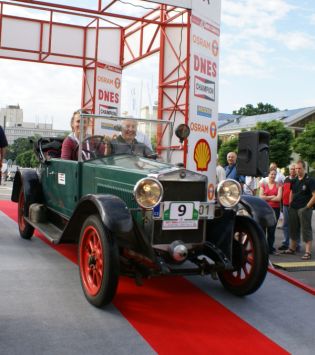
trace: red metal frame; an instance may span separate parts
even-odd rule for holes
[[[107,27],[100,27],[100,20],[103,20],[121,31],[121,45],[120,64],[122,68],[139,61],[159,51],[158,106],[158,118],[171,121],[177,121],[176,115],[178,111],[184,118],[184,122],[188,124],[189,94],[189,65],[190,39],[189,35],[191,10],[175,8],[174,6],[154,3],[145,15],[137,17],[110,12],[112,7],[118,0],[114,0],[102,8],[102,0],[98,0],[96,8],[79,7],[34,0],[0,1],[0,49],[17,52],[38,53],[38,60],[4,57],[11,59],[70,66],[83,68],[82,101],[82,107],[86,108],[95,113],[96,69],[98,65],[98,52],[99,30]],[[52,52],[52,27],[60,23],[54,21],[54,13],[78,16],[91,20],[84,26],[61,23],[62,26],[72,26],[82,28],[84,34],[82,55],[72,55]],[[8,18],[35,22],[40,24],[40,32],[38,50],[32,50],[2,47],[2,22],[4,18]],[[6,5],[40,10],[44,12],[49,12],[49,21],[24,18],[2,14]],[[179,57],[178,53],[167,31],[171,27],[181,29],[186,28],[186,45],[187,51]],[[96,30],[95,42],[95,50],[94,57],[87,57],[87,29],[92,27]],[[58,58],[67,57],[80,60],[81,64],[65,64],[50,60],[51,55]],[[173,66],[166,69],[165,60],[166,47],[171,48]],[[44,52],[43,47],[44,25],[49,26],[48,50]],[[93,70],[94,80],[93,87],[89,86],[87,79],[87,72]],[[164,131],[159,130],[158,135],[158,147],[160,151],[166,148],[161,145]],[[130,21],[129,25],[123,26],[108,19],[121,19]],[[184,161],[186,164],[187,148],[187,143],[183,147],[177,148],[184,151]],[[140,43],[135,44],[130,40],[134,36],[139,36]],[[174,89],[176,89],[176,94],[174,97]],[[166,105],[166,100],[171,103]],[[183,22],[177,22],[181,18]]]

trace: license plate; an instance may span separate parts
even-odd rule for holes
[[[198,223],[199,219],[209,219],[213,218],[214,210],[214,205],[204,202],[193,201],[183,202],[179,202],[165,201],[155,208],[153,212],[153,218],[163,219],[162,228],[163,230],[180,229],[198,229]]]

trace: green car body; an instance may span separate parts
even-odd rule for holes
[[[169,275],[218,275],[225,288],[236,295],[247,295],[257,290],[265,278],[268,262],[267,249],[264,234],[258,224],[250,217],[237,216],[237,208],[225,208],[218,203],[214,204],[207,203],[207,180],[206,176],[173,165],[142,157],[126,154],[104,156],[85,161],[74,161],[57,158],[45,158],[42,150],[39,155],[41,162],[39,171],[28,169],[19,170],[16,175],[12,193],[12,200],[18,202],[19,230],[22,238],[28,239],[32,237],[34,229],[38,230],[53,243],[79,243],[79,265],[82,287],[88,301],[97,307],[101,307],[111,302],[116,292],[120,275],[126,275],[135,279],[137,283],[146,277]],[[163,190],[163,200],[155,207],[146,209],[139,206],[135,192],[138,185],[143,179],[157,182]],[[169,211],[163,215],[159,206],[172,206],[172,202],[179,210],[194,205],[194,227],[182,227],[178,221],[179,228],[174,227],[163,220],[169,218]],[[197,220],[200,207],[211,208],[210,217],[201,217]],[[240,200],[246,207],[258,213],[254,202],[250,200]],[[52,138],[39,140],[36,147],[43,146],[43,142],[53,142]],[[270,212],[264,204],[265,211],[260,214],[266,218]]]

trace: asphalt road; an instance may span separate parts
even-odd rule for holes
[[[147,354],[156,353],[148,338],[144,338],[133,325],[132,319],[125,318],[119,307],[111,305],[104,310],[94,308],[85,300],[80,284],[77,266],[39,239],[24,240],[19,237],[17,224],[0,211],[0,354],[32,355],[53,354],[91,354]],[[315,301],[314,296],[268,272],[265,282],[261,288],[252,295],[242,298],[236,297],[225,291],[220,282],[213,280],[209,277],[189,277],[188,280],[209,299],[207,322],[208,336],[216,339],[224,334],[224,325],[220,330],[212,319],[217,314],[210,300],[214,300],[241,319],[290,353],[296,355],[314,355],[315,342],[313,332]],[[240,352],[236,352],[232,345],[233,340],[224,345],[224,354],[251,354],[258,351],[256,344],[252,344],[248,334],[235,327],[229,337],[236,340],[244,339],[247,347]],[[146,315],[142,322],[159,322],[160,326],[158,333],[163,343],[165,337],[163,326],[159,313],[151,312],[145,305]],[[165,291],[171,298],[170,303],[176,308],[176,304],[184,295],[169,281]],[[189,303],[180,311],[187,315],[188,322],[195,306],[193,295],[189,299]],[[132,297],[129,312],[137,312],[142,306]],[[153,289],[148,297],[153,297],[158,290]],[[211,348],[206,348],[203,353],[212,353]],[[128,307],[128,299],[124,299],[124,307]],[[141,288],[136,288],[136,294],[143,292]],[[180,329],[186,324],[175,324]],[[193,349],[187,349],[187,353],[194,353]],[[276,354],[285,354],[280,349]],[[196,330],[201,325],[196,324]]]
[[[310,261],[306,261],[300,260],[305,251],[303,242],[301,245],[301,251],[293,255],[282,255],[284,254],[276,255],[271,255],[269,260],[273,263],[299,263],[299,265],[307,266],[309,264],[313,264],[315,260],[315,213],[313,212],[312,220],[313,240],[312,249],[312,253],[313,259]],[[289,271],[282,269],[276,269],[284,274],[297,280],[315,289],[315,267],[313,267],[313,270],[303,271],[299,268]],[[275,245],[276,249],[282,245],[283,235],[283,230],[278,227],[276,231],[276,236]],[[278,225],[281,226],[281,220]]]
[[[80,284],[77,266],[73,264],[37,238],[33,238],[31,242],[19,238],[17,224],[0,211],[0,278],[1,290],[6,292],[0,292],[0,354],[87,354],[150,354],[155,352],[148,339],[144,339],[125,317],[119,311],[113,304],[104,311],[91,307],[84,298]],[[245,298],[236,298],[225,291],[220,283],[208,277],[192,277],[186,278],[205,294],[219,303],[292,354],[301,355],[310,355],[314,353],[315,343],[313,332],[313,326],[315,314],[315,296],[268,272],[267,277],[263,285],[256,293]],[[315,271],[287,273],[292,277],[315,287]],[[12,186],[12,182],[8,182],[0,186],[0,200],[10,200]],[[300,255],[293,256],[271,257],[277,260],[299,259]],[[281,244],[283,230],[277,229],[277,246]],[[170,284],[170,293],[177,294]],[[234,336],[243,337],[235,330]],[[188,315],[192,310],[185,309]],[[210,349],[205,349],[205,353],[209,353]]]
[[[11,194],[13,182],[11,181],[2,181],[0,187],[0,200],[10,200],[11,198]]]

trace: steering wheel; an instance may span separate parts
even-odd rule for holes
[[[95,159],[99,157],[103,156],[103,154],[100,150],[100,147],[105,144],[104,137],[100,135],[95,135],[85,138],[82,142],[82,152],[87,154],[82,154],[84,155],[89,154],[92,159]],[[86,158],[83,160],[87,160],[87,157],[83,157]]]

